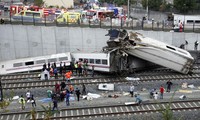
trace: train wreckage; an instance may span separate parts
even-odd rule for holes
[[[108,35],[107,33],[106,36],[110,36],[109,40],[107,42],[107,46],[103,48],[104,53],[105,52],[116,52],[116,55],[120,56],[119,59],[114,59],[116,60],[120,60],[120,70],[132,70],[132,64],[135,64],[135,60],[134,63],[127,59],[128,56],[131,56],[133,58],[139,58],[146,61],[168,68],[181,73],[186,74],[190,71],[193,66],[194,59],[190,54],[188,51],[179,48],[165,43],[151,38],[146,37],[139,33],[129,32],[125,30],[112,29],[108,31]]]

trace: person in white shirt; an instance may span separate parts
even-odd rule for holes
[[[31,94],[29,90],[28,90],[26,94],[27,101],[30,100],[31,96]]]
[[[159,99],[158,98],[158,93],[157,92],[153,95],[155,100]]]
[[[134,85],[131,84],[130,88],[130,92],[132,98],[134,94]]]

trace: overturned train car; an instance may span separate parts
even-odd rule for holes
[[[111,37],[110,38],[107,42],[108,46],[104,47],[104,51],[110,51],[116,49],[125,53],[129,55],[134,56],[158,65],[169,68],[176,71],[181,73],[186,74],[190,71],[193,65],[194,59],[190,54],[188,51],[179,48],[165,43],[151,38],[146,37],[139,33],[128,32],[125,30],[121,30],[113,29],[109,31],[107,35]]]

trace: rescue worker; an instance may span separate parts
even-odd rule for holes
[[[167,86],[167,91],[165,92],[170,92],[171,88],[172,83],[173,84],[169,79],[166,84]]]
[[[134,93],[134,85],[132,84],[131,83],[130,90],[131,97],[133,97]]]
[[[87,77],[87,66],[88,68],[87,60],[85,60],[83,64],[83,75]]]
[[[55,92],[58,93],[60,92],[60,86],[57,82],[55,85]]]
[[[142,100],[139,95],[135,95],[136,101],[136,102],[139,106],[140,104],[141,106]]]
[[[33,95],[32,95],[30,99],[32,104],[32,107],[36,107],[36,103],[34,98]]]
[[[28,90],[26,93],[27,102],[28,101],[30,101],[31,95],[30,91]]]
[[[60,67],[59,72],[61,76],[63,71],[62,62],[60,62],[60,63]]]
[[[69,85],[69,90],[71,94],[73,94],[74,88],[72,85]]]
[[[76,74],[77,76],[78,68],[78,63],[77,61],[74,65]]]
[[[80,60],[78,63],[78,70],[79,76],[82,75],[82,62]]]
[[[82,94],[85,95],[86,95],[86,88],[84,84],[82,84]]]
[[[58,111],[58,102],[56,98],[54,98],[53,101],[53,107],[52,111],[56,110],[55,109],[55,107]]]
[[[79,89],[77,87],[75,91],[77,97],[77,101],[79,101],[80,95],[81,94]]]
[[[70,94],[68,90],[66,93],[66,106],[69,106],[70,104],[69,100],[70,98]]]
[[[26,109],[25,108],[25,100],[22,94],[20,98],[19,97],[19,102],[21,105],[22,110]]]
[[[94,65],[92,65],[92,77],[94,77]]]
[[[72,72],[68,71],[65,75],[67,82],[70,82]]]
[[[164,88],[161,84],[160,91],[160,99],[163,99],[164,89]]]
[[[58,77],[57,68],[54,68],[54,74],[56,80]]]
[[[60,85],[61,87],[61,91],[63,91],[65,89],[66,85],[64,81],[62,81]]]

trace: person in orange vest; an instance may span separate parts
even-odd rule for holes
[[[73,94],[74,88],[72,85],[69,85],[69,90],[71,94]]]
[[[53,72],[53,68],[50,68],[50,76],[54,76]]]
[[[69,81],[70,83],[70,80],[72,72],[71,71],[67,71],[69,72],[66,72],[65,76],[68,83]]]

